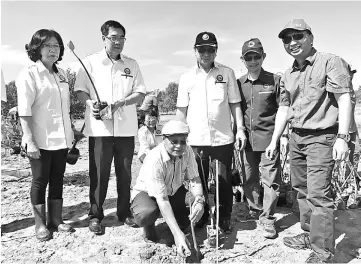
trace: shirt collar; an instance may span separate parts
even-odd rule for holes
[[[50,73],[50,72],[41,61],[42,60],[38,60],[34,63],[37,67],[39,72],[44,72],[44,71],[48,73]],[[58,69],[56,66],[56,65],[54,66]]]
[[[163,161],[168,162],[166,161],[171,161],[171,158],[168,152],[165,147],[164,142],[159,143],[161,144],[161,149],[160,153]],[[175,162],[177,162],[182,159],[183,155],[179,157],[176,157]]]
[[[313,65],[314,62],[316,58],[317,52],[318,51],[314,48],[312,48],[309,55],[306,59],[306,60],[304,61],[308,63],[306,64]],[[292,67],[292,71],[298,70],[300,69],[296,60],[293,63]]]
[[[112,61],[109,57],[105,49],[105,48],[100,52],[103,63],[107,65],[107,64],[111,64],[112,62]],[[124,59],[123,54],[120,54],[120,60],[123,61],[124,61]]]
[[[214,68],[218,69],[219,67],[219,62],[218,64],[215,60],[213,63],[213,67],[212,65],[211,70]],[[203,70],[200,68],[200,67],[198,62],[197,61],[196,70],[198,72]]]
[[[253,81],[255,81],[260,80],[264,82],[266,82],[267,78],[266,80],[265,72],[263,68],[261,68],[261,71],[257,79]],[[252,81],[249,79],[248,78],[248,72],[247,74],[241,77],[240,80],[242,84],[243,84],[248,81]]]

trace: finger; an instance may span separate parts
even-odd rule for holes
[[[337,158],[337,152],[335,148],[333,148],[333,152],[332,155],[334,160],[338,159]]]

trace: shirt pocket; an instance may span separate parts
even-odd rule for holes
[[[323,94],[325,90],[326,78],[327,77],[315,77],[317,78],[310,79],[307,86],[305,87],[306,97],[309,101],[319,100],[320,98]]]
[[[219,101],[217,100],[222,101],[224,100],[226,96],[227,82],[221,82],[223,83],[217,82],[214,86],[212,90],[212,95],[213,99]]]

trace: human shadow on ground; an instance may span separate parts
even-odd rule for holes
[[[335,255],[333,262],[338,263],[346,263],[360,256],[358,252],[360,248],[361,242],[361,208],[357,209],[339,210],[335,211],[335,232],[334,236],[336,240],[336,244]]]
[[[275,222],[275,226],[278,232],[278,233],[282,232],[287,229],[296,224],[299,222],[299,214],[297,213],[291,212],[293,211],[289,208],[283,207],[278,207],[276,211],[286,215]]]

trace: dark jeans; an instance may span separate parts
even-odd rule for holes
[[[68,149],[52,150],[46,150],[40,149],[40,153],[41,155],[39,159],[29,159],[31,167],[33,177],[31,185],[30,197],[32,205],[45,204],[45,198],[46,188],[49,182],[48,199],[62,199],[63,189],[63,179],[66,166],[66,158]]]
[[[133,200],[131,205],[131,209],[134,217],[135,223],[139,226],[143,227],[152,225],[157,219],[159,215],[160,211],[157,203],[155,198],[150,196],[145,192],[139,192]],[[190,222],[188,217],[189,215],[189,211],[186,206],[185,199],[187,190],[182,185],[173,196],[168,196],[169,201],[171,205],[174,215],[181,229],[189,226]]]
[[[301,228],[310,233],[310,240],[312,249],[320,256],[325,259],[333,254],[335,245],[334,234],[334,208],[331,184],[332,172],[335,163],[332,156],[333,145],[336,138],[337,128],[331,128],[326,130],[318,131],[294,129],[291,135],[289,144],[290,150],[290,167],[291,181],[294,189],[298,192],[297,196],[299,205]]]
[[[117,185],[117,192],[118,196],[117,201],[117,215],[120,221],[124,221],[126,217],[130,216],[130,195],[131,173],[131,167],[134,150],[134,137],[89,137],[89,165],[90,187],[89,195],[91,207],[89,213],[90,219],[97,218],[101,221],[104,217],[103,209],[102,207],[106,197],[112,161],[114,156],[114,162]]]
[[[198,166],[198,171],[202,181],[203,189],[208,188],[207,184],[209,176],[209,158],[210,156],[212,161],[216,159],[220,162],[219,167],[220,170],[219,175],[219,206],[220,204],[219,212],[219,216],[221,220],[229,220],[231,216],[233,200],[232,179],[231,167],[233,154],[233,144],[227,144],[229,145],[217,146],[213,147],[209,146],[192,146],[196,159]],[[202,219],[208,219],[209,215],[209,205],[205,205],[204,212]],[[203,165],[204,174],[205,178],[205,183],[202,174],[203,174],[201,164]],[[204,153],[201,156],[201,150]],[[215,175],[215,169],[214,172]]]
[[[249,205],[250,209],[259,210],[263,210],[262,215],[267,216],[273,215],[274,211],[276,207],[279,195],[279,188],[281,181],[281,174],[279,149],[277,150],[274,159],[268,160],[265,155],[265,152],[257,151],[243,151],[243,155],[241,156],[244,166],[241,166],[243,171],[242,173],[243,177],[243,189]],[[262,165],[262,170],[261,177],[264,189],[263,206],[261,205],[259,197],[260,193],[260,181],[259,168],[260,162]]]

